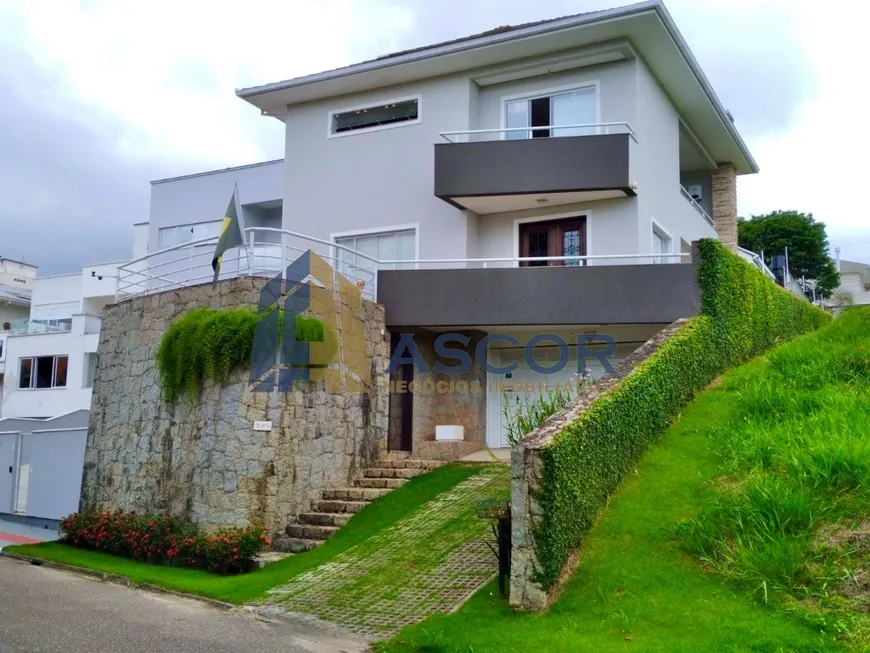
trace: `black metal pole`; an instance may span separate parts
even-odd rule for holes
[[[511,526],[510,515],[498,519],[498,560],[499,564],[498,579],[499,591],[502,597],[507,595],[507,581],[510,575],[511,533]]]

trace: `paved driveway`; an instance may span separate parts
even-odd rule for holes
[[[343,651],[350,653],[365,650],[365,643],[289,622],[267,623],[235,611],[229,612],[206,606],[199,602],[139,591],[44,567],[39,567],[0,557],[0,650],[4,653],[78,653],[164,652],[180,653],[231,652],[339,653]]]

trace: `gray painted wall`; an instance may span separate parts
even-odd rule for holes
[[[286,147],[284,227],[328,240],[334,234],[417,225],[420,258],[445,258],[517,256],[514,242],[515,220],[590,212],[589,254],[650,253],[652,248],[652,216],[671,234],[677,252],[681,238],[687,242],[716,234],[680,194],[678,114],[642,61],[629,60],[483,87],[474,82],[481,70],[290,107],[286,121]],[[502,127],[504,97],[580,86],[594,82],[599,85],[600,122],[626,121],[636,130],[638,142],[631,145],[629,178],[639,184],[638,198],[618,199],[539,210],[475,217],[434,197],[434,144],[444,142],[439,132]],[[413,96],[421,96],[420,123],[327,138],[329,113]],[[328,246],[317,250],[328,255]]]
[[[454,76],[307,104],[291,108],[286,119],[286,157],[284,210],[283,223],[286,229],[310,234],[326,240],[335,233],[379,229],[388,230],[399,225],[419,224],[420,257],[425,258],[466,257],[466,221],[462,212],[434,196],[434,143],[442,141],[439,132],[468,129],[471,87],[468,76]],[[363,131],[327,138],[329,113],[416,95],[421,95],[420,123],[400,125],[376,131]]]
[[[244,226],[281,226],[274,208],[260,213],[257,207],[248,207],[244,205],[264,203],[280,205],[282,197],[284,165],[279,161],[152,182],[148,245],[148,253],[159,250],[158,232],[161,228],[221,220],[237,183],[245,221],[250,217],[252,224]],[[186,248],[149,260],[150,272],[172,280],[181,278],[189,279],[191,267],[202,284],[211,281],[210,266],[214,249],[213,244],[196,247],[192,253]],[[241,265],[232,260],[238,253],[231,252],[222,266],[222,278],[233,276],[246,269],[244,261]],[[163,282],[151,282],[152,287]]]
[[[652,226],[653,220],[671,236],[675,253],[680,250],[680,239],[690,242],[706,237],[716,237],[715,229],[698,213],[680,192],[679,115],[670,100],[642,61],[637,61],[638,129],[638,145],[635,159],[638,188],[638,252],[652,252]]]

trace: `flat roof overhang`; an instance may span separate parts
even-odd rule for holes
[[[473,39],[445,44],[275,83],[238,90],[237,95],[268,114],[284,115],[287,106],[487,67],[620,39],[628,39],[668,94],[685,121],[700,138],[716,161],[733,163],[739,175],[758,172],[757,164],[663,4],[655,0],[608,10],[574,16]]]

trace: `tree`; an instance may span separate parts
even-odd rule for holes
[[[792,275],[818,281],[817,292],[828,298],[841,281],[829,253],[829,244],[824,223],[816,221],[812,214],[789,210],[754,216],[749,219],[738,218],[738,240],[741,247],[757,253],[764,252],[765,263],[769,265],[772,257],[783,254],[788,247],[788,263]]]

